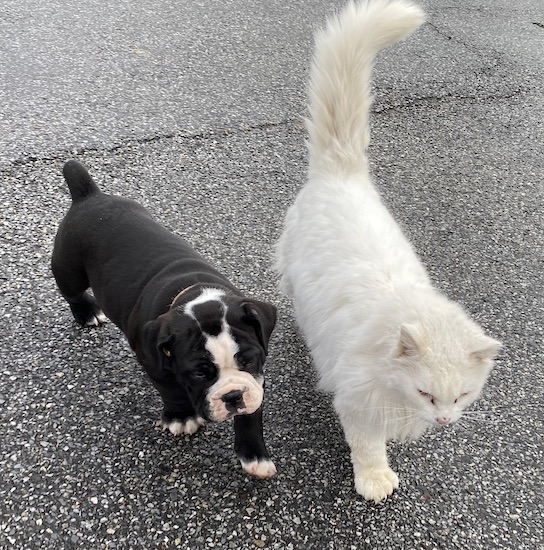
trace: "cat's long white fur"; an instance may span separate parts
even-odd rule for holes
[[[366,171],[366,159],[363,153],[369,143],[368,116],[372,100],[371,91],[371,75],[374,59],[379,50],[410,35],[424,20],[423,12],[415,4],[402,0],[388,2],[378,0],[373,2],[357,4],[349,3],[338,18],[331,19],[325,30],[317,33],[315,38],[314,61],[311,69],[309,91],[310,117],[307,123],[310,139],[310,177],[314,176],[316,170],[325,174],[337,175],[339,169],[348,173]]]
[[[321,388],[334,393],[334,403],[352,452],[356,490],[366,498],[377,501],[387,497],[398,485],[398,477],[388,466],[385,444],[388,439],[417,436],[430,424],[446,424],[458,420],[463,410],[477,397],[491,369],[500,343],[485,335],[458,304],[451,301],[434,288],[415,251],[383,203],[368,174],[366,151],[369,140],[368,118],[371,104],[370,79],[375,55],[382,48],[411,34],[425,19],[420,7],[406,0],[375,0],[356,4],[352,2],[317,35],[310,78],[308,131],[309,163],[308,181],[287,213],[283,232],[276,249],[276,262],[283,290],[292,296],[297,322],[302,330],[319,373]]]

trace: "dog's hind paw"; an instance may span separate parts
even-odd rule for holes
[[[87,327],[98,326],[107,322],[108,319],[102,311],[98,311],[88,319],[86,320],[85,325]]]
[[[185,435],[191,435],[198,431],[205,423],[205,420],[201,417],[191,417],[183,420],[177,419],[173,419],[169,421],[162,421],[162,426],[164,430],[169,430],[174,436]]]
[[[82,326],[87,327],[99,326],[107,321],[107,318],[99,306],[95,298],[86,291],[76,299],[70,300],[68,302],[74,318],[77,323]]]
[[[247,461],[241,460],[242,467],[246,473],[250,475],[258,478],[263,479],[269,478],[275,475],[277,471],[275,466],[273,462],[269,459],[262,459],[258,460]]]

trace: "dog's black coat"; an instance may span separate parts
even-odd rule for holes
[[[63,172],[72,196],[72,204],[60,226],[56,237],[52,260],[52,268],[58,287],[70,306],[76,321],[83,325],[98,324],[102,310],[125,334],[139,361],[164,401],[163,424],[200,417],[210,420],[207,408],[206,393],[218,377],[217,366],[212,363],[206,349],[203,331],[214,336],[220,332],[225,306],[215,300],[196,305],[194,313],[199,322],[171,307],[174,297],[186,289],[176,300],[176,307],[197,297],[204,287],[223,289],[227,294],[222,298],[227,307],[226,321],[239,349],[236,358],[237,368],[261,377],[269,339],[276,321],[276,308],[270,304],[246,298],[223,276],[189,246],[186,242],[157,223],[142,206],[131,200],[102,193],[83,166],[72,160],[65,164]],[[242,462],[261,461],[269,458],[263,439],[262,412],[260,407],[255,413],[234,416],[236,453]],[[93,290],[94,298],[88,291],[89,286]]]

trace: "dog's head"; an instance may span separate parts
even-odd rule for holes
[[[161,378],[173,375],[176,381],[185,388],[196,413],[206,419],[219,422],[239,414],[250,414],[256,411],[262,403],[264,382],[263,367],[267,354],[268,342],[276,322],[276,308],[270,304],[229,294],[225,291],[213,288],[200,289],[198,296],[178,305],[148,324],[145,331],[146,347],[155,356],[156,375]]]

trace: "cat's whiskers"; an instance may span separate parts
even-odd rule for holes
[[[378,407],[359,408],[355,409],[357,413],[375,413],[375,414],[383,417],[385,421],[402,420],[406,418],[414,418],[419,416],[419,411],[416,409],[407,409],[404,407],[384,407],[376,406]]]
[[[482,419],[493,415],[496,413],[493,411],[479,411],[473,410],[475,411],[464,411],[461,417],[461,418],[474,419]]]
[[[494,417],[491,415],[462,415],[459,420],[464,420],[472,422],[479,422],[487,420]]]
[[[388,406],[379,405],[368,407],[357,407],[357,411],[363,412],[376,410],[383,411],[409,411],[417,412],[418,409],[414,408],[409,408],[402,405],[395,405],[393,404]]]
[[[427,425],[428,423],[418,415],[414,415],[417,416],[417,420],[415,422],[414,418],[402,420],[402,419],[396,421],[395,425],[394,423],[396,433],[398,438],[402,439],[412,435],[415,428],[417,430],[423,425]]]

